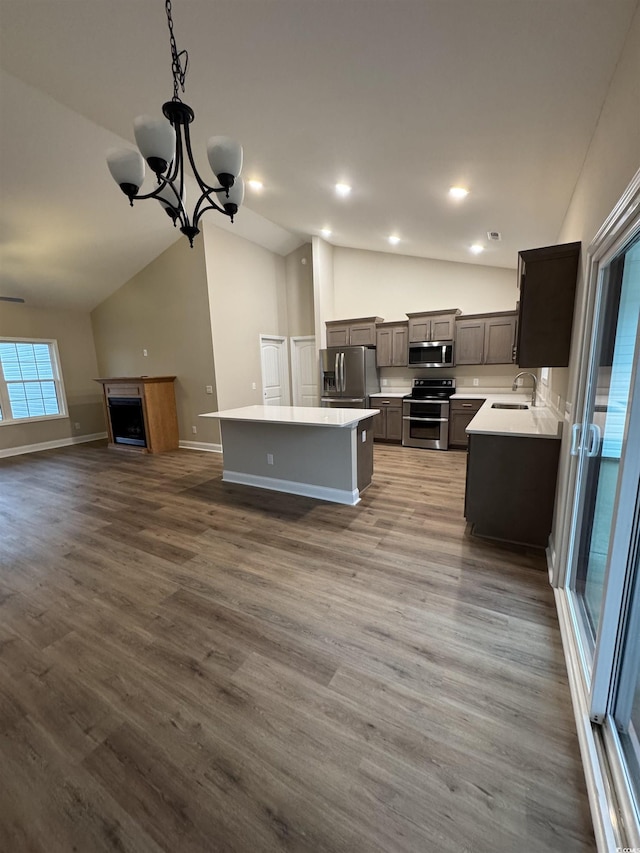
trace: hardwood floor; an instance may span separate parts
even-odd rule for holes
[[[0,851],[57,853],[107,851],[265,853],[275,851],[370,853],[546,853],[595,850],[553,599],[542,555],[476,541],[466,536],[463,509],[465,455],[376,445],[374,481],[356,508],[221,483],[221,457],[185,450],[150,457],[109,450],[98,443],[0,460]]]

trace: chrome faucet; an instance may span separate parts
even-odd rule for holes
[[[513,382],[512,390],[516,391],[518,387],[518,380],[520,377],[529,376],[532,378],[533,382],[531,405],[533,408],[536,404],[537,378],[535,374],[530,372],[521,372],[516,375]]]

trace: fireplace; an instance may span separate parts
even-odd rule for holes
[[[114,443],[143,447],[147,447],[142,401],[141,397],[109,397],[108,404],[112,435]]]
[[[174,386],[175,376],[139,376],[105,378],[95,380],[102,385],[108,434],[108,446],[113,449],[148,454],[152,454],[179,449],[179,433]]]

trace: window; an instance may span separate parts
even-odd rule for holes
[[[42,419],[65,417],[67,413],[56,342],[52,340],[37,340],[0,338],[0,425]]]

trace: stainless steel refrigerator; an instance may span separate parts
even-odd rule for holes
[[[320,370],[321,406],[326,407],[367,408],[369,395],[380,391],[379,377],[376,365],[376,349],[361,346],[328,348],[320,351]]]

